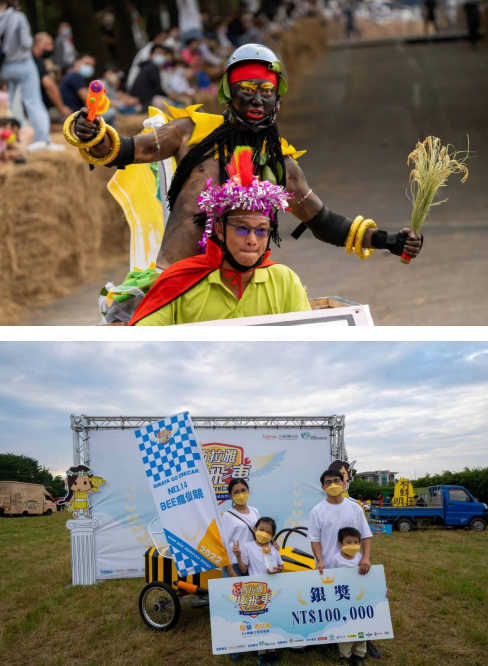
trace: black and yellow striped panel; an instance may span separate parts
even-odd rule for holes
[[[174,582],[179,580],[205,588],[208,588],[208,580],[215,578],[221,578],[221,569],[215,569],[184,577],[179,576],[173,559],[169,557],[162,557],[155,546],[147,550],[145,554],[145,579],[146,583],[158,581],[164,582],[176,589]]]

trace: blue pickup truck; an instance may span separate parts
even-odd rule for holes
[[[424,497],[414,506],[372,506],[370,514],[370,521],[385,524],[390,524],[400,531],[409,532],[415,527],[419,527],[431,525],[444,525],[456,528],[467,527],[475,531],[482,531],[486,529],[488,522],[488,510],[484,504],[476,501],[472,495],[464,488],[460,486],[443,485],[430,487],[428,495]]]

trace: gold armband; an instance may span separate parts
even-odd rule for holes
[[[71,132],[71,127],[76,118],[77,113],[73,113],[65,120],[63,127],[63,134],[68,143],[78,148],[90,148],[102,142],[107,130],[107,126],[105,120],[100,116],[100,126],[97,134],[91,141],[82,141]]]
[[[355,243],[355,251],[358,257],[362,259],[366,259],[370,257],[375,249],[371,248],[363,249],[362,246],[363,239],[366,232],[369,228],[377,229],[376,223],[372,220],[368,219],[363,222],[360,227],[356,236]]]
[[[106,125],[106,130],[112,142],[112,147],[109,153],[105,156],[98,158],[90,154],[88,149],[80,146],[79,151],[84,160],[93,165],[98,166],[102,166],[107,164],[116,158],[120,150],[121,141],[119,136],[115,129],[109,125]]]
[[[362,244],[366,231],[370,228],[378,229],[376,223],[371,219],[366,220],[361,216],[357,216],[351,226],[346,242],[346,253],[351,254],[355,251],[358,257],[362,259],[366,259],[370,257],[374,250],[373,248],[362,249]]]
[[[358,230],[364,219],[362,216],[357,216],[351,225],[349,233],[346,242],[346,253],[351,255],[354,251],[354,241]]]

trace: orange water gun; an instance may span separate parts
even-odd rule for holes
[[[101,80],[94,80],[89,85],[86,101],[86,105],[89,110],[89,113],[87,119],[92,122],[94,121],[96,115],[105,113],[110,108],[110,102],[106,94],[106,90]]]

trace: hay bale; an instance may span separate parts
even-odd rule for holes
[[[299,86],[298,77],[307,73],[315,60],[327,48],[328,33],[327,26],[324,21],[311,17],[307,17],[297,22],[292,30],[283,32],[276,36],[273,40],[269,40],[269,46],[277,52],[284,66],[284,71],[291,91]]]
[[[84,282],[99,262],[103,252],[114,254],[126,253],[129,241],[128,228],[118,205],[107,192],[106,185],[113,172],[107,169],[97,168],[91,173],[87,164],[81,160],[76,149],[69,147],[65,153],[42,153],[31,155],[26,165],[8,165],[0,170],[0,188],[2,195],[0,202],[0,264],[2,268],[2,297],[0,301],[0,322],[4,325],[10,324],[31,304],[42,304],[69,293],[73,287]]]

